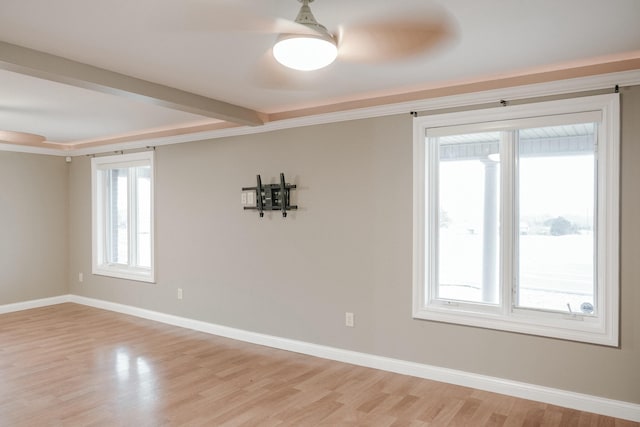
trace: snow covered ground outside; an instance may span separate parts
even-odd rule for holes
[[[524,307],[568,312],[567,303],[573,312],[580,312],[580,307],[584,302],[594,304],[593,289],[594,278],[593,255],[593,236],[587,232],[562,236],[540,235],[520,235],[519,296],[519,306]],[[472,234],[469,230],[440,228],[440,296],[444,298],[465,301],[482,301],[482,266],[483,262],[482,249],[483,242],[481,234]]]

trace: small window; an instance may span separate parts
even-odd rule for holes
[[[423,117],[415,120],[414,163],[414,317],[616,346],[618,342],[618,259],[619,119],[617,94]]]
[[[153,178],[154,174],[153,159],[153,151],[114,156],[97,157],[92,159],[92,178],[93,274],[150,282],[154,282],[153,207]]]

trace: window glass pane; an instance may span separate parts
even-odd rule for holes
[[[137,197],[136,201],[137,237],[137,249],[136,260],[137,266],[151,268],[151,170],[150,166],[136,168],[136,190]]]
[[[438,192],[439,219],[438,226],[438,278],[436,296],[441,299],[488,303],[495,304],[499,303],[499,221],[500,185],[499,132],[459,135],[438,138],[439,165],[438,178],[439,185]]]
[[[595,207],[595,123],[520,130],[518,135],[519,167],[519,235],[518,256],[519,280],[516,305],[520,307],[554,311],[575,312],[587,314],[595,313],[594,287]]]
[[[128,218],[128,178],[129,170],[125,168],[118,169],[110,169],[106,171],[107,179],[107,196],[108,200],[106,204],[108,221],[107,222],[107,245],[108,249],[106,254],[107,262],[113,264],[128,264],[128,231],[129,227]]]

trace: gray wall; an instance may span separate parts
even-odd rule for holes
[[[3,227],[0,231],[0,304],[5,304],[67,294],[68,288],[68,167],[63,157],[57,157],[0,151],[0,223]]]
[[[620,349],[413,319],[411,315],[412,203],[412,118],[407,114],[201,142],[159,147],[156,154],[157,284],[146,284],[91,275],[90,162],[86,157],[74,159],[70,177],[70,289],[72,293],[278,336],[627,401],[640,403],[640,268],[640,192],[636,189],[640,178],[640,120],[640,87],[623,90],[622,234],[622,316]],[[274,182],[281,171],[296,186],[295,201],[302,208],[285,220],[273,213],[260,220],[256,212],[243,212],[240,203],[240,188],[252,185],[258,172],[266,183]],[[356,328],[344,327],[344,311],[356,314]],[[184,288],[184,300],[176,300],[176,288]],[[77,283],[78,272],[85,272],[85,283]]]

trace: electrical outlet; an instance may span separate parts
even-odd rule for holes
[[[345,315],[345,326],[350,327],[354,327],[355,325],[355,318],[354,313],[348,312],[346,312]]]
[[[178,288],[177,291],[177,299],[182,300],[183,298],[183,290],[182,288]]]
[[[83,282],[83,274],[81,271],[78,275],[78,282],[81,283]]]

